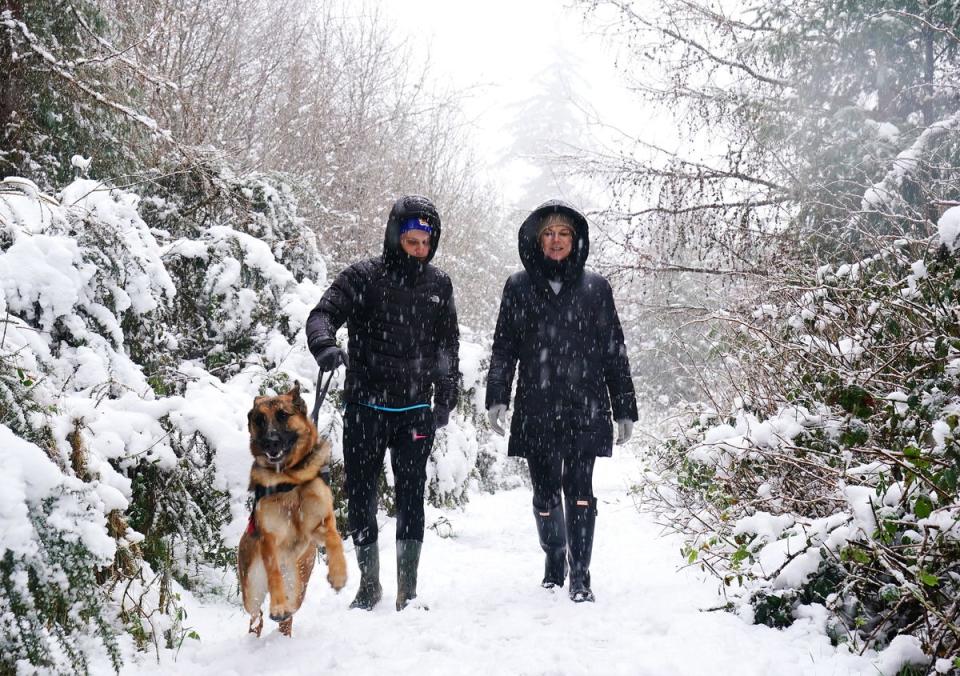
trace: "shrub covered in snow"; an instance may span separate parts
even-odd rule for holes
[[[899,240],[856,265],[824,266],[813,275],[791,280],[764,300],[778,311],[741,313],[742,341],[732,358],[741,368],[740,395],[731,411],[702,413],[656,451],[655,466],[641,492],[671,506],[664,515],[672,526],[689,535],[686,560],[718,574],[730,596],[730,605],[758,622],[774,626],[790,625],[803,604],[822,603],[835,613],[827,628],[833,640],[857,646],[886,646],[899,634],[913,634],[928,656],[953,659],[960,648],[957,599],[960,594],[960,310],[957,258],[935,242]]]
[[[481,490],[491,492],[501,488],[514,487],[521,484],[525,475],[525,463],[515,458],[507,458],[505,439],[492,433],[488,424],[485,409],[485,381],[490,351],[489,336],[485,339],[467,332],[461,339],[460,367],[463,378],[459,403],[451,418],[453,423],[438,433],[427,469],[428,477],[427,496],[430,503],[437,507],[461,506],[469,499],[469,492]]]
[[[40,447],[13,434],[7,426],[0,426],[0,445],[4,450],[5,467],[0,480],[0,530],[3,534],[3,550],[0,562],[0,639],[4,672],[13,673],[29,664],[54,672],[71,673],[87,670],[90,660],[84,641],[99,641],[113,666],[119,669],[120,655],[113,613],[107,612],[108,599],[98,587],[97,570],[108,570],[116,555],[117,543],[109,534],[106,514],[115,498],[110,488],[87,483],[64,473]]]
[[[220,175],[217,189],[204,198],[161,188],[143,196],[88,180],[74,180],[54,201],[23,180],[0,182],[0,444],[13,455],[13,466],[1,476],[0,635],[4,673],[28,664],[70,674],[107,659],[117,666],[126,647],[172,646],[191,634],[177,603],[180,590],[235,595],[234,548],[247,520],[249,456],[245,417],[255,395],[284,391],[299,379],[309,397],[317,371],[302,334],[307,315],[325,288],[325,270],[315,236],[297,216],[295,199],[279,177]],[[482,414],[483,346],[465,340],[462,358],[466,389],[448,427],[440,433],[428,469],[430,503],[446,508],[464,503],[469,487],[491,488],[510,480],[511,467],[502,448],[493,444]],[[335,462],[340,459],[340,373],[320,414],[320,429],[333,441]],[[342,473],[334,468],[334,489],[343,512]],[[381,502],[390,508],[389,475]],[[189,208],[191,198],[204,207]]]
[[[149,225],[140,217],[140,196],[88,180],[76,180],[62,191],[59,202],[43,196],[27,182],[6,180],[0,193],[0,308],[3,318],[0,358],[1,429],[30,453],[30,467],[10,476],[3,513],[5,522],[3,581],[16,631],[4,632],[4,658],[71,673],[85,670],[97,637],[117,664],[118,631],[125,628],[140,647],[178,640],[177,583],[190,589],[211,589],[211,568],[228,566],[233,559],[230,526],[244,509],[246,464],[243,414],[257,388],[293,350],[309,299],[318,289],[312,280],[299,285],[263,241],[236,234],[248,246],[216,247],[229,237],[216,221],[194,227],[193,238],[174,240],[193,250],[212,249],[218,262],[193,276],[170,274],[170,234]],[[235,328],[238,287],[246,281],[288,310],[252,315],[244,326],[253,338],[236,351],[250,371],[238,386],[217,377],[203,366],[207,355],[222,353]],[[234,314],[213,315],[210,330],[199,332],[176,302],[206,282],[206,302],[233,305]],[[203,407],[204,396],[228,399],[229,407]],[[178,351],[184,344],[197,348],[196,356]],[[236,218],[236,213],[223,208],[223,218]],[[251,279],[264,270],[259,288]],[[56,651],[43,643],[56,641]]]

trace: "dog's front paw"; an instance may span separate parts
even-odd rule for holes
[[[336,569],[332,567],[328,570],[327,580],[333,589],[338,592],[344,587],[347,581],[347,575],[345,567],[342,569]]]

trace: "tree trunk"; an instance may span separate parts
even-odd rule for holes
[[[5,29],[0,37],[0,139],[6,140],[7,128],[16,110],[19,90],[17,86],[17,81],[20,69],[19,65],[12,62],[14,48],[9,34]],[[0,0],[0,13],[9,12],[14,19],[22,19],[23,9],[21,0]],[[2,165],[0,165],[0,176],[4,175]]]
[[[933,101],[934,59],[934,32],[932,23],[933,19],[933,13],[928,3],[924,3],[926,7],[923,30],[924,58],[924,85],[922,89],[922,113],[925,126],[929,126],[934,122]]]

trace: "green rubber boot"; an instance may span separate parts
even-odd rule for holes
[[[536,507],[533,508],[540,544],[545,554],[545,571],[541,586],[547,589],[563,586],[567,569],[567,549],[566,542],[564,513],[562,504],[558,504],[551,509],[543,511]]]
[[[594,602],[595,598],[591,588],[590,566],[597,510],[595,497],[581,499],[567,499],[566,504],[566,524],[569,565],[569,586],[568,591],[570,599],[575,602]]]
[[[382,598],[382,589],[379,579],[379,554],[378,543],[375,542],[367,545],[357,546],[355,550],[361,574],[360,586],[354,599],[349,607],[371,611]]]
[[[396,607],[398,611],[402,610],[417,596],[417,573],[422,542],[415,540],[397,540],[397,594]]]

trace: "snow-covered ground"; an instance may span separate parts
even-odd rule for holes
[[[875,674],[887,671],[872,660],[832,648],[820,628],[824,617],[813,611],[784,632],[748,624],[730,613],[702,611],[719,604],[716,582],[691,569],[678,571],[680,541],[662,535],[649,518],[636,512],[627,490],[629,480],[640,472],[636,459],[628,455],[599,461],[594,482],[600,506],[591,574],[597,603],[572,604],[564,591],[541,590],[542,556],[537,543],[528,488],[474,496],[462,512],[428,511],[427,525],[441,517],[449,519],[453,537],[441,537],[428,527],[421,561],[419,585],[420,600],[430,607],[395,612],[394,522],[386,519],[381,532],[381,575],[385,599],[372,613],[347,609],[359,579],[351,544],[346,544],[351,577],[345,590],[337,596],[326,584],[322,567],[316,570],[304,606],[295,616],[293,638],[282,637],[268,620],[260,640],[246,633],[247,621],[242,608],[224,603],[203,605],[187,598],[188,624],[198,632],[201,640],[186,639],[178,655],[145,656],[141,664],[128,664],[123,673],[204,674],[438,674],[553,674],[710,675]]]

